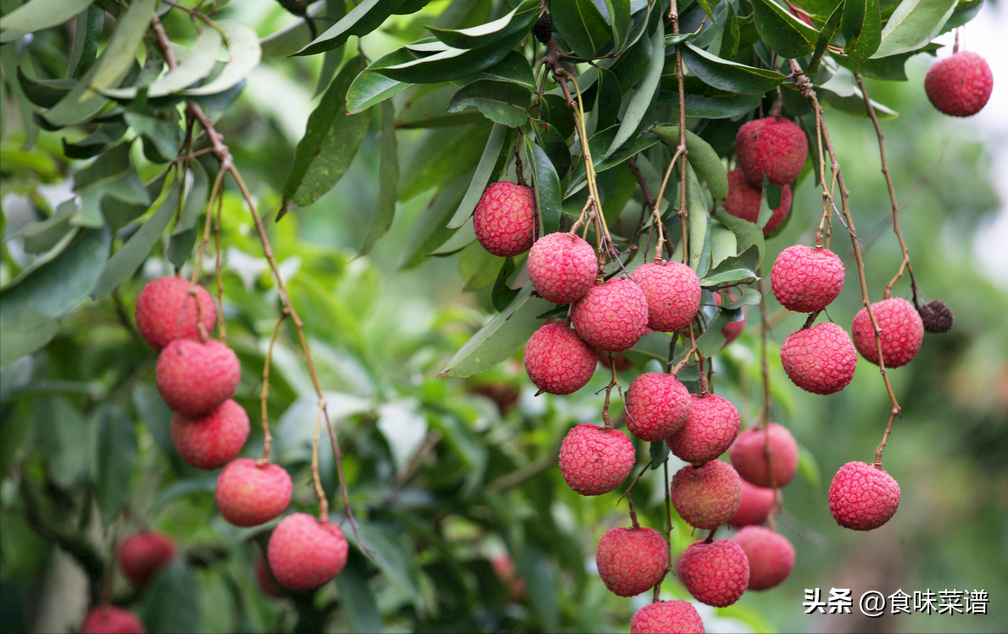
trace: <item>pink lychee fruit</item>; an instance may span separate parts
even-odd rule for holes
[[[169,563],[174,557],[176,553],[174,541],[166,535],[155,532],[146,531],[132,534],[123,539],[118,548],[118,565],[123,575],[135,588],[140,589],[146,588],[160,569]]]
[[[571,429],[562,441],[559,456],[559,464],[563,478],[574,491],[582,495],[600,495],[612,491],[625,480],[633,468],[635,461],[635,452],[632,442],[622,431],[585,424],[580,424]]]
[[[271,598],[282,598],[285,596],[282,588],[277,581],[269,567],[266,559],[259,557],[254,562],[253,566],[257,582],[263,594]]]
[[[565,232],[557,232],[542,237],[532,245],[527,262],[529,278],[537,292],[546,300],[558,304],[568,304],[582,298],[594,284],[596,278],[598,263],[594,248],[582,238]]]
[[[678,567],[679,578],[693,597],[706,604],[716,607],[725,607],[736,602],[747,588],[749,580],[749,564],[745,553],[741,547],[733,541],[724,539],[707,543],[699,541],[688,547],[679,560]]]
[[[773,489],[758,487],[743,479],[741,481],[742,491],[741,500],[738,510],[728,521],[730,526],[738,527],[763,524],[776,506],[774,493]],[[778,496],[783,494],[778,490]]]
[[[119,607],[108,605],[102,605],[93,608],[88,612],[80,628],[80,634],[146,634],[146,630],[142,622],[131,612]]]
[[[771,284],[774,295],[783,307],[796,312],[810,313],[822,310],[832,302],[840,293],[844,280],[844,266],[839,257],[826,248],[801,245],[794,245],[782,251],[775,260],[771,270]]]
[[[648,302],[638,283],[631,279],[613,278],[606,283],[593,286],[584,297],[572,305],[570,314],[572,323],[579,336],[590,345],[605,351],[621,352],[630,348],[643,336],[648,325]]]
[[[524,355],[524,364],[528,375],[532,381],[541,391],[552,394],[563,395],[573,393],[586,385],[594,374],[597,364],[597,358],[593,349],[579,337],[573,329],[561,324],[545,324],[534,333],[526,345]]]
[[[649,604],[637,611],[631,619],[631,634],[705,634],[704,625],[696,609],[688,601],[680,600],[669,600]]]
[[[840,468],[831,483],[829,491],[829,505],[832,514],[840,526],[861,531],[872,530],[885,524],[896,513],[900,498],[900,487],[893,477],[880,467],[861,462],[848,462]]]
[[[891,298],[872,304],[872,310],[878,323],[881,334],[882,353],[886,368],[896,368],[905,365],[911,361],[922,345],[924,329],[920,315],[911,303],[901,298]],[[863,308],[856,315],[852,324],[852,332],[854,345],[864,358],[874,364],[878,365],[878,350],[867,309]]]
[[[992,93],[993,77],[990,67],[983,57],[971,51],[961,51],[932,65],[925,77],[924,85],[926,94],[935,108],[945,114],[958,117],[966,117],[974,115],[986,105]]]
[[[289,505],[292,494],[292,479],[286,470],[275,464],[258,464],[256,460],[245,458],[232,461],[226,465],[218,477],[215,490],[215,497],[218,508],[225,519],[235,526],[248,527],[263,524],[280,515]]]
[[[787,337],[781,347],[781,359],[784,370],[795,385],[811,393],[826,395],[840,391],[850,383],[855,371],[857,360],[857,355],[850,337],[844,329],[835,323],[819,323],[812,328],[796,331]]]
[[[478,242],[491,254],[503,257],[512,257],[528,251],[533,244],[534,236],[535,216],[533,194],[531,188],[505,181],[490,184],[485,190],[475,208],[473,217],[474,229]]]
[[[655,331],[664,332],[673,332],[687,327],[696,315],[700,305],[701,291],[700,281],[695,272],[688,266],[679,262],[656,261],[639,266],[632,274],[633,280],[639,285],[647,299],[648,313],[648,327]]]
[[[735,322],[730,322],[721,328],[722,335],[726,340],[726,346],[734,341],[740,335],[744,328],[746,323],[745,312],[745,306],[742,307],[742,320]],[[719,306],[723,305],[724,301],[720,293],[713,293],[715,304]],[[732,292],[726,292],[731,301],[735,301],[737,298]]]
[[[609,529],[600,540],[597,551],[596,560],[599,574],[608,589],[619,596],[626,597],[635,596],[652,588],[662,579],[668,566],[669,552],[667,543],[661,533],[649,528],[619,528]]]
[[[733,466],[719,460],[711,460],[699,467],[687,465],[680,469],[673,477],[670,492],[672,503],[677,512],[687,524],[695,528],[707,530],[715,529],[728,521],[738,509],[741,501],[741,479]]]
[[[797,470],[799,452],[797,443],[790,431],[776,423],[770,423],[764,428],[751,428],[741,433],[733,444],[730,450],[731,463],[742,478],[758,487],[784,487],[792,480]],[[771,480],[767,457],[768,449],[774,478]]]
[[[181,458],[189,465],[199,469],[210,470],[222,467],[236,457],[246,442],[250,429],[249,419],[243,407],[229,398],[209,415],[197,418],[189,418],[175,412],[171,421],[171,435],[173,443]]]
[[[196,302],[189,293],[190,282],[180,278],[166,276],[151,281],[143,288],[137,298],[135,309],[136,327],[144,341],[157,351],[161,351],[168,343],[178,338],[189,339],[198,339],[197,312],[206,332],[212,331],[216,320],[216,309],[211,295],[201,286],[195,286]],[[197,300],[200,307],[197,311]]]
[[[678,432],[667,438],[667,443],[672,453],[681,459],[694,465],[700,465],[719,456],[729,448],[737,436],[740,428],[740,418],[738,410],[726,398],[710,394],[703,396],[691,395],[693,405],[686,422]]]
[[[496,556],[491,559],[491,566],[494,572],[508,591],[509,600],[513,602],[520,601],[526,594],[527,589],[524,578],[519,575],[517,571],[513,560],[508,554],[504,553]]]
[[[725,210],[731,215],[757,225],[761,209],[762,193],[762,180],[757,187],[750,184],[739,167],[728,172],[729,191],[723,205]],[[772,234],[783,222],[787,217],[791,209],[792,201],[792,193],[789,185],[783,185],[780,205],[773,212],[770,218],[762,230],[765,237]]]
[[[739,166],[752,186],[761,188],[764,172],[770,183],[781,187],[794,181],[800,173],[806,161],[808,153],[808,145],[804,132],[798,124],[779,116],[771,116],[746,122],[739,130],[736,137],[736,154]]]
[[[626,393],[627,425],[630,432],[642,440],[650,442],[660,441],[675,433],[685,424],[693,404],[691,396],[685,386],[676,379],[674,375],[663,373],[648,372],[640,375],[632,382]]]
[[[303,513],[295,513],[282,519],[270,537],[267,550],[269,566],[278,582],[282,585],[293,590],[308,590],[316,588],[328,582],[341,572],[346,563],[348,554],[348,542],[339,526]]]
[[[156,384],[161,395],[171,409],[190,418],[207,416],[235,394],[240,378],[241,370],[240,362],[232,349],[215,339],[202,342],[180,338],[169,343],[159,354],[156,369]]]
[[[778,585],[788,577],[793,568],[795,560],[795,549],[787,538],[772,530],[759,526],[746,526],[731,538],[742,547],[748,559],[750,572],[748,589],[757,591],[769,589]]]

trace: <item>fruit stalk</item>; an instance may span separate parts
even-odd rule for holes
[[[679,129],[680,139],[676,154],[681,157],[680,172],[681,177],[680,192],[680,203],[679,214],[682,228],[683,262],[688,263],[688,252],[687,229],[688,210],[686,192],[686,165],[687,159],[685,110],[684,77],[681,50],[681,44],[677,44],[675,53],[676,63],[676,75],[679,105]],[[671,0],[669,16],[668,17],[672,25],[674,35],[679,35],[679,19],[677,5],[677,0]],[[671,164],[675,163],[674,156]]]
[[[261,403],[262,424],[264,436],[263,456],[259,464],[268,464],[269,460],[272,442],[272,437],[269,426],[267,405],[269,390],[269,380],[272,356],[274,345],[279,334],[281,325],[288,315],[288,311],[284,309],[274,328],[270,341],[265,359],[262,378]]]

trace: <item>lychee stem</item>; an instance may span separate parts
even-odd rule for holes
[[[612,379],[605,389],[606,393],[602,415],[604,425],[607,430],[611,430],[612,426],[609,411],[611,396],[611,391],[615,386],[621,392],[621,387],[618,380],[614,355],[612,351],[608,352]]]
[[[261,405],[262,424],[264,435],[263,458],[258,462],[261,466],[269,463],[270,454],[272,442],[272,437],[269,426],[267,405],[269,390],[269,380],[272,356],[274,345],[278,337],[282,323],[287,317],[287,311],[283,310],[280,317],[277,321],[270,340],[265,358],[262,378]]]
[[[226,341],[226,330],[223,306],[224,283],[222,273],[221,225],[223,201],[222,196],[218,196],[217,214],[214,229],[215,236],[216,276],[218,303],[218,309],[217,313],[218,319],[220,341],[223,343]]]
[[[328,501],[321,483],[319,471],[319,443],[322,413],[326,405],[324,398],[318,404],[314,433],[312,449],[312,460],[311,467],[313,480],[315,489],[319,502],[319,517],[320,521],[328,522]]]
[[[679,145],[675,154],[680,157],[680,173],[681,177],[679,214],[681,223],[683,252],[683,263],[689,263],[687,226],[688,212],[686,190],[686,165],[688,150],[686,144],[686,127],[684,77],[681,48],[681,44],[677,44],[675,48],[676,70],[679,110],[679,132],[680,136]],[[677,4],[677,0],[671,0],[668,18],[671,23],[674,35],[679,35],[679,18]],[[675,156],[670,163],[675,164]],[[661,195],[657,200],[661,201]]]
[[[653,460],[649,460],[647,464],[643,467],[621,498],[626,497],[628,502],[629,512],[632,525],[634,529],[640,528],[635,508],[632,499],[632,491],[636,485],[651,466],[653,464]]]

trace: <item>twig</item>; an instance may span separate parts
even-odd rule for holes
[[[681,163],[680,168],[681,177],[680,196],[680,206],[678,212],[681,221],[683,254],[683,263],[688,263],[688,249],[687,226],[688,213],[686,189],[687,183],[686,178],[686,166],[688,150],[686,144],[686,130],[684,77],[681,50],[681,44],[677,44],[675,53],[676,63],[676,75],[679,103],[679,125],[680,141],[676,153],[680,158]],[[677,4],[677,0],[671,0],[670,11],[668,17],[672,24],[674,35],[679,35],[679,18]],[[672,162],[676,162],[674,156]]]
[[[269,390],[269,382],[271,363],[274,345],[278,337],[282,323],[287,318],[287,311],[283,310],[280,317],[277,321],[272,334],[265,359],[262,379],[261,402],[261,414],[264,437],[263,456],[260,462],[261,466],[269,463],[272,440],[268,417],[268,409],[267,405]]]

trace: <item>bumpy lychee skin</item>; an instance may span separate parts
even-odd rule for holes
[[[788,336],[781,346],[781,359],[784,370],[795,385],[809,392],[823,395],[832,394],[841,390],[850,383],[856,367],[857,355],[849,335],[839,326],[833,323],[821,323],[809,329],[800,330]]]
[[[211,295],[201,286],[195,286],[199,307],[197,311],[197,304],[189,294],[190,281],[179,278],[167,276],[150,281],[138,295],[135,310],[135,317],[137,329],[144,341],[158,352],[176,338],[197,339],[199,335],[197,324],[197,312],[206,331],[211,332],[216,320],[216,309]]]
[[[596,370],[597,358],[593,349],[587,344],[570,328],[561,324],[547,324],[536,330],[525,347],[524,364],[529,377],[540,390],[547,393],[561,395],[573,393],[586,385]]]
[[[796,312],[810,313],[822,310],[832,302],[840,293],[844,280],[844,267],[840,258],[828,249],[798,245],[794,245],[782,251],[776,259],[771,270],[771,282],[773,293],[783,307]]]
[[[771,184],[782,186],[793,182],[800,173],[806,161],[808,153],[808,145],[804,132],[798,124],[779,116],[773,116],[751,121],[741,126],[736,137],[736,154],[739,166],[752,186],[762,188],[763,172]]]
[[[958,117],[966,117],[974,115],[986,105],[992,92],[993,76],[990,67],[983,57],[973,52],[963,51],[935,63],[926,74],[924,85],[927,96],[936,109],[945,114]]]
[[[648,327],[658,332],[672,332],[687,327],[695,316],[700,305],[701,291],[699,279],[694,271],[686,265],[678,262],[669,262],[658,261],[642,265],[631,275],[643,291],[647,299],[648,311]]]
[[[789,540],[777,532],[758,526],[749,526],[742,529],[731,538],[739,544],[745,552],[749,563],[750,573],[748,589],[759,591],[769,589],[778,585],[788,577],[793,568],[795,560],[795,551]]]
[[[208,415],[234,394],[240,379],[241,370],[240,363],[234,352],[221,342],[214,340],[204,342],[180,339],[168,344],[159,355],[156,367],[156,384],[161,395],[171,409],[192,419]]]
[[[648,604],[635,613],[631,621],[631,634],[705,634],[703,623],[697,611],[688,601],[680,600],[671,600]]]
[[[215,490],[215,498],[221,514],[227,521],[236,526],[247,527],[263,524],[280,515],[289,505],[292,494],[292,479],[286,470],[275,464],[260,465],[253,459],[244,458],[232,461],[222,471],[218,477]]]
[[[685,550],[679,561],[678,567],[679,578],[693,597],[706,604],[716,607],[725,607],[736,602],[748,586],[750,572],[748,560],[742,548],[732,540],[718,540],[709,544],[702,542],[696,542]]]
[[[740,428],[740,418],[738,410],[725,398],[713,394],[701,397],[691,394],[693,404],[690,414],[682,428],[666,440],[672,453],[681,459],[694,465],[700,465],[719,456],[730,447],[737,436]]]
[[[668,545],[661,533],[649,528],[613,528],[605,533],[599,543],[596,558],[599,574],[608,589],[619,596],[626,597],[635,596],[652,588],[661,580],[667,568],[669,556]]]
[[[757,487],[742,478],[741,482],[742,490],[741,501],[738,509],[728,521],[729,526],[738,527],[763,524],[776,505],[774,491],[768,488]],[[779,491],[777,495],[782,495]]]
[[[728,172],[729,191],[723,206],[726,211],[733,216],[756,224],[759,218],[762,195],[762,180],[759,186],[755,187],[749,183],[739,167]],[[780,205],[773,212],[770,218],[762,229],[764,236],[770,235],[778,228],[788,215],[791,209],[792,201],[792,193],[789,185],[783,185]]]
[[[635,461],[634,445],[622,431],[581,423],[570,430],[562,442],[559,454],[559,463],[562,476],[575,492],[587,496],[604,494],[613,490],[627,478],[633,468]]]
[[[798,445],[792,434],[784,427],[776,423],[770,423],[763,429],[752,428],[741,433],[733,444],[730,450],[731,463],[742,478],[758,487],[784,487],[792,480],[797,470],[798,460]],[[768,439],[774,478],[771,482],[766,453]]]
[[[712,460],[699,467],[685,466],[674,475],[670,491],[672,504],[681,517],[692,527],[707,530],[716,528],[727,522],[737,510],[740,504],[742,495],[741,478],[732,466],[719,460]]]
[[[140,589],[147,587],[159,570],[170,562],[175,555],[176,551],[173,540],[167,536],[157,532],[140,532],[129,535],[121,542],[118,549],[118,565],[123,575],[135,588]]]
[[[648,325],[648,301],[637,282],[631,279],[613,278],[604,284],[593,286],[584,297],[573,304],[571,310],[571,321],[578,335],[591,346],[606,351],[620,352],[631,348],[643,335]]]
[[[233,400],[228,399],[207,416],[196,418],[188,418],[175,412],[171,421],[171,435],[173,443],[181,458],[189,465],[199,469],[212,470],[222,467],[236,457],[246,442],[250,429],[249,419],[244,409]]]
[[[594,248],[580,237],[563,232],[557,232],[542,237],[533,244],[529,253],[527,263],[530,280],[538,293],[545,299],[556,304],[566,304],[576,301],[585,295],[594,284],[597,272],[598,262]]]
[[[480,244],[491,254],[503,257],[512,257],[528,251],[533,244],[534,238],[535,215],[532,189],[510,182],[504,181],[490,184],[485,190],[475,208],[473,218],[475,234]]]
[[[146,630],[142,622],[132,613],[125,609],[109,605],[103,605],[91,609],[87,614],[80,628],[80,634],[146,634]]]
[[[692,408],[692,400],[687,388],[671,374],[648,372],[640,375],[632,382],[626,393],[627,425],[630,432],[642,440],[653,442],[661,441],[679,430],[685,423]]]
[[[348,544],[341,529],[335,524],[323,522],[312,516],[304,513],[295,513],[281,520],[270,537],[267,553],[270,568],[281,585],[294,590],[310,590],[325,584],[341,572],[346,563],[348,554]]]
[[[872,304],[872,310],[877,320],[881,333],[882,353],[886,368],[898,368],[910,362],[922,346],[924,328],[921,317],[911,303],[901,298],[892,298]],[[867,309],[863,308],[856,315],[852,324],[852,333],[854,345],[864,358],[874,364],[878,365],[878,350]]]
[[[900,498],[900,487],[893,477],[884,470],[863,462],[849,462],[842,466],[832,480],[829,491],[829,505],[832,514],[840,526],[854,530],[865,531],[872,530],[885,524],[896,513]]]

